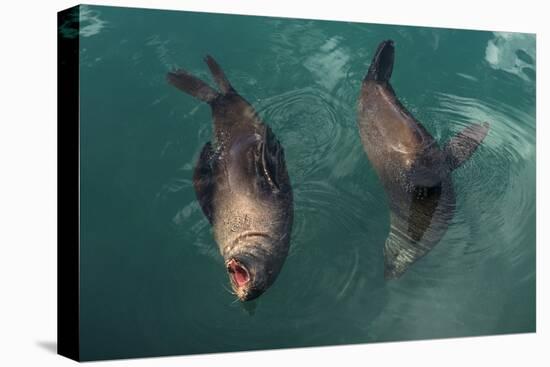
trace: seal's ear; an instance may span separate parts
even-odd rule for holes
[[[453,170],[459,167],[467,160],[468,160],[486,136],[489,130],[490,125],[486,122],[482,124],[474,124],[467,127],[455,136],[451,138],[444,148],[444,150],[449,167]]]
[[[177,88],[204,102],[210,103],[214,101],[219,93],[203,81],[182,69],[180,69],[173,72],[169,72],[167,75],[168,82]]]

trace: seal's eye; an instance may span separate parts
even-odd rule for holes
[[[240,263],[234,259],[231,259],[227,265],[227,269],[230,275],[232,280],[237,287],[241,287],[246,285],[250,281],[250,276],[248,271],[245,266]]]

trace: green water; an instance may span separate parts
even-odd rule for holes
[[[93,6],[81,8],[80,76],[81,158],[81,357],[90,359],[215,352],[530,332],[535,331],[535,36],[528,35],[427,28],[114,8]],[[295,198],[295,214],[290,253],[276,283],[257,300],[244,307],[228,292],[229,282],[208,222],[198,206],[191,181],[192,171],[202,145],[211,138],[210,108],[167,84],[164,75],[175,67],[183,67],[203,79],[211,80],[202,58],[209,53],[219,61],[237,91],[252,103],[283,144]],[[396,57],[392,83],[399,98],[441,144],[469,124],[486,121],[492,125],[488,136],[471,160],[452,174],[458,201],[454,219],[440,243],[396,282],[383,280],[383,247],[389,228],[388,207],[383,189],[361,146],[356,124],[356,100],[362,80],[378,43],[386,38],[395,40]]]

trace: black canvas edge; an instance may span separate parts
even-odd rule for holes
[[[79,104],[79,5],[57,13],[57,145],[57,162],[58,166],[57,179],[57,202],[58,206],[57,225],[57,354],[79,361],[80,357],[79,296],[80,208],[79,201],[80,169]]]

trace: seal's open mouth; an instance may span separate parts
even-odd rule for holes
[[[247,269],[244,266],[234,259],[231,259],[227,264],[227,269],[235,285],[239,288],[246,285],[250,281],[250,276]]]

